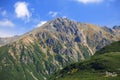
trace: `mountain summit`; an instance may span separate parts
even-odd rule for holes
[[[46,23],[40,27],[35,29],[32,31],[25,34],[15,41],[4,46],[0,47],[0,78],[1,80],[5,80],[9,78],[9,80],[47,80],[51,74],[52,74],[60,69],[61,69],[67,65],[71,64],[72,63],[78,62],[87,58],[93,55],[94,55],[95,51],[100,49],[104,46],[113,42],[116,41],[120,40],[120,35],[117,31],[113,29],[105,28],[90,24],[85,23],[81,23],[67,19],[68,18],[57,18],[55,19],[50,21]]]

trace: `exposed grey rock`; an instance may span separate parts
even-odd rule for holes
[[[49,38],[46,40],[46,44],[50,47],[55,44],[55,39]]]
[[[120,26],[114,26],[113,29],[118,30],[120,30]]]
[[[104,25],[103,29],[108,32],[113,34],[114,32],[112,29],[105,26]],[[113,28],[114,30],[114,27]]]
[[[78,35],[75,39],[75,42],[81,42],[82,41],[80,37]]]

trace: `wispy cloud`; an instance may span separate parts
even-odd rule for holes
[[[11,37],[15,35],[15,34],[4,31],[1,31],[0,29],[0,37]]]
[[[56,17],[59,13],[60,12],[51,11],[50,10],[48,14],[52,16],[52,17]]]
[[[13,22],[7,19],[3,19],[5,20],[0,20],[0,27],[14,27],[15,25]]]
[[[67,16],[62,16],[62,18],[67,18]]]
[[[29,20],[29,19],[31,15],[31,14],[28,8],[28,3],[24,2],[17,2],[16,4],[15,2],[14,8],[15,6],[15,11],[17,18],[22,18],[20,19],[27,20],[25,19]]]
[[[104,1],[102,0],[75,0],[77,1],[84,4],[93,3],[100,3]]]
[[[41,21],[34,27],[39,27],[46,23],[48,21]]]

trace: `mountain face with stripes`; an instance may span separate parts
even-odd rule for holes
[[[8,80],[6,79],[13,80],[48,80],[51,74],[52,74],[68,65],[73,64],[71,63],[79,62],[88,58],[93,55],[96,51],[109,44],[116,41],[120,40],[120,31],[117,29],[112,29],[105,27],[101,27],[94,25],[86,23],[78,23],[80,22],[70,20],[66,18],[56,18],[56,19],[49,21],[41,26],[21,36],[14,41],[0,47],[0,80]]]

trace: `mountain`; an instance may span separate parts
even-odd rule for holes
[[[116,41],[120,40],[120,37],[119,30],[111,29],[105,27],[101,27],[94,25],[86,23],[81,23],[67,19],[68,18],[57,18],[55,19],[50,21],[46,23],[40,27],[33,30],[25,34],[20,37],[15,41],[8,44],[4,46],[0,47],[0,80],[10,80],[47,80],[50,76],[52,74],[66,66],[76,62],[79,62],[88,58],[93,55],[94,55],[95,51],[100,49],[106,45],[107,45],[115,41]]]
[[[19,36],[14,36],[12,37],[1,38],[0,36],[0,46],[2,46],[15,41],[15,40],[19,38]]]
[[[116,42],[109,45],[96,52],[96,54],[89,59],[80,63],[76,63],[66,67],[62,70],[55,73],[54,76],[51,77],[51,80],[120,80],[120,61],[119,63],[120,59],[120,41],[118,42]]]

